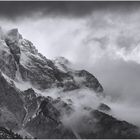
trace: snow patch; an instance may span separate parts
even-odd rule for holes
[[[14,81],[14,83],[16,87],[17,88],[21,91],[28,90],[26,89],[32,88],[32,87],[31,83],[26,81],[27,82],[21,81]]]
[[[4,77],[7,82],[11,84],[13,80],[5,74],[2,72],[1,72],[3,77]]]

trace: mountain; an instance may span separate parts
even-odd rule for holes
[[[8,31],[4,31],[0,27],[0,126],[5,133],[12,129],[13,133],[17,133],[23,137],[34,138],[62,138],[60,139],[75,138],[140,138],[140,135],[138,127],[125,121],[113,117],[111,113],[112,109],[102,100],[105,96],[102,85],[94,75],[85,70],[76,70],[71,67],[71,62],[63,57],[59,57],[54,60],[50,60],[43,56],[30,41],[24,39],[17,29],[13,29]],[[2,138],[16,138],[9,136],[5,137],[4,134]],[[1,135],[1,128],[0,133]]]

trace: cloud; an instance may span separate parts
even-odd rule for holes
[[[9,4],[1,3],[0,1],[0,7],[5,7],[0,9],[1,16],[0,25],[6,28],[13,28],[17,27],[22,35],[33,42],[39,51],[44,54],[48,58],[53,58],[57,56],[63,56],[71,60],[74,64],[73,68],[80,69],[85,69],[89,71],[98,78],[104,88],[104,92],[108,95],[111,96],[113,101],[115,100],[117,104],[111,105],[116,113],[117,114],[122,115],[122,119],[126,119],[132,122],[131,118],[138,121],[139,112],[138,105],[139,107],[140,93],[139,95],[140,88],[139,86],[140,80],[139,76],[140,72],[140,16],[140,9],[139,2],[69,2],[34,2],[36,3],[28,2],[6,2]],[[134,108],[127,109],[134,104]],[[11,20],[16,18],[19,20]],[[126,109],[125,113],[122,112]]]
[[[59,16],[64,17],[62,16],[68,17],[66,16],[73,17],[77,17],[75,18],[87,16],[94,12],[99,11],[122,11],[126,13],[127,13],[136,9],[139,7],[139,2],[119,2],[115,1],[113,2],[109,1],[107,2],[101,1],[103,2],[97,1],[87,1],[89,2],[83,1],[33,1],[0,1],[0,16],[3,17],[8,18],[15,21],[15,19],[21,20],[23,17],[27,17],[31,18],[35,13],[39,12],[41,14],[38,16]]]
[[[136,11],[134,11],[129,15],[123,12],[121,14],[117,11],[110,12],[106,11],[99,11],[97,10],[87,17],[79,18],[72,18],[68,19],[67,17],[42,17],[24,18],[20,21],[12,22],[10,20],[4,19],[0,20],[1,25],[7,28],[17,27],[22,35],[26,38],[32,41],[39,51],[44,54],[48,58],[53,58],[57,56],[63,56],[71,60],[75,64],[76,68],[81,69],[87,69],[96,76],[103,85],[104,89],[108,92],[105,94],[111,94],[116,96],[120,96],[129,94],[130,98],[132,91],[129,87],[135,90],[138,96],[139,87],[135,87],[140,79],[136,76],[139,74],[140,52],[139,41],[140,41],[139,20],[140,22],[139,10],[136,9]],[[124,93],[123,87],[126,88]],[[133,79],[132,85],[131,82],[132,77]]]

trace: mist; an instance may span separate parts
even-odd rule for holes
[[[33,42],[37,49],[45,56],[50,59],[53,59],[58,56],[64,56],[72,62],[74,69],[83,69],[87,70],[95,76],[100,82],[104,88],[104,92],[107,96],[105,100],[108,105],[112,108],[113,115],[120,119],[128,121],[132,123],[140,126],[140,111],[139,107],[140,103],[140,85],[139,87],[140,79],[139,75],[140,73],[140,15],[140,8],[134,8],[127,12],[116,8],[115,10],[110,9],[106,9],[90,11],[90,14],[86,14],[86,16],[77,16],[79,17],[65,15],[60,13],[58,14],[45,15],[38,11],[28,16],[18,17],[15,21],[0,16],[0,25],[4,28],[9,29],[14,28],[18,28],[23,37]],[[75,91],[78,93],[69,93],[67,97],[71,98],[77,102],[76,106],[82,106],[81,103],[83,103],[91,107],[96,106],[100,103],[100,99],[99,99],[90,91],[80,90],[82,91]],[[47,92],[55,96],[58,92],[54,91],[52,92]],[[79,94],[84,97],[80,100],[79,100]],[[73,95],[77,94],[76,100]],[[90,101],[91,97],[94,101]]]

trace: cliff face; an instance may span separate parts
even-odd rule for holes
[[[98,79],[86,70],[74,70],[69,66],[70,62],[66,59],[62,57],[58,58],[55,60],[50,60],[45,57],[39,53],[33,44],[29,41],[25,39],[19,34],[17,29],[12,29],[12,30],[5,32],[0,31],[0,126],[7,128],[19,133],[24,136],[42,138],[140,138],[137,127],[130,124],[124,121],[120,121],[109,115],[111,108],[107,105],[103,103],[93,108],[83,103],[80,107],[80,111],[86,113],[81,115],[80,116],[75,106],[75,102],[74,100],[77,92],[82,89],[90,90],[90,92],[101,98],[105,96],[103,92],[103,88]],[[47,91],[55,89],[58,95],[54,97]],[[71,125],[67,119],[73,118]],[[72,91],[76,94],[69,98]],[[79,99],[83,98],[84,95],[80,95]],[[73,124],[73,121],[76,117],[76,120]],[[84,97],[86,99],[86,94],[85,92]],[[76,114],[74,118],[73,116]]]

